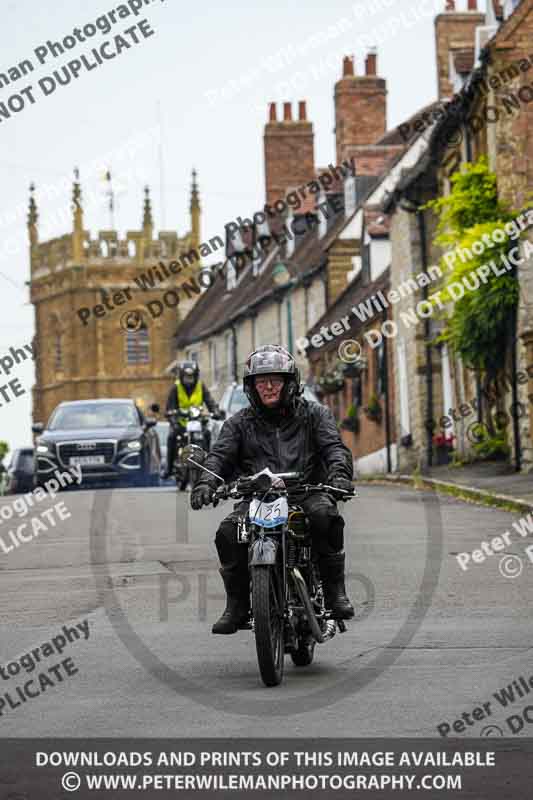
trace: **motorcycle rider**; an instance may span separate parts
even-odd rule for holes
[[[243,387],[251,406],[241,410],[224,423],[219,437],[204,466],[228,481],[237,476],[254,474],[268,466],[272,472],[303,472],[303,483],[325,483],[347,491],[353,491],[353,460],[349,449],[343,444],[330,409],[315,403],[309,403],[300,396],[299,372],[291,354],[279,345],[265,345],[252,353],[247,359],[244,370]],[[298,501],[309,519],[314,553],[317,557],[327,606],[337,619],[353,618],[354,609],[346,595],[345,586],[344,521],[330,495],[318,491]],[[249,617],[249,592],[248,547],[237,540],[237,519],[247,503],[239,503],[219,527],[215,539],[227,599],[225,611],[211,630],[217,634],[232,634],[245,625]],[[218,482],[214,477],[204,472],[191,493],[191,507],[196,510],[212,501]]]
[[[166,407],[166,412],[173,411],[185,411],[192,407],[202,408],[204,403],[212,414],[216,417],[220,417],[219,409],[205,385],[200,380],[200,373],[198,364],[193,361],[185,361],[180,364],[177,378],[168,395]],[[176,431],[171,423],[167,440],[167,465],[163,478],[168,479],[172,474],[176,453]],[[209,450],[210,442],[210,433],[205,427],[205,449]],[[188,421],[184,418],[176,417],[177,422],[185,429]]]

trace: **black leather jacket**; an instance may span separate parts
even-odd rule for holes
[[[303,482],[316,483],[337,477],[353,480],[353,460],[351,452],[342,442],[332,412],[324,406],[298,398],[295,411],[284,417],[269,418],[249,407],[238,412],[224,423],[217,441],[206,459],[205,466],[228,481],[232,480],[241,475],[251,475],[268,466],[273,472],[304,472]],[[207,484],[215,487],[221,484],[214,478],[204,472],[198,484]]]

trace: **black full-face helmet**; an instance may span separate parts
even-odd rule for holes
[[[276,374],[285,377],[284,384],[276,411],[294,408],[294,403],[300,392],[300,374],[293,357],[289,352],[279,345],[264,345],[250,354],[244,366],[243,381],[243,388],[253,408],[258,411],[266,411],[256,391],[254,377],[263,374]]]
[[[193,361],[187,361],[180,364],[178,375],[179,381],[184,385],[196,385],[199,378],[199,368],[197,363]]]

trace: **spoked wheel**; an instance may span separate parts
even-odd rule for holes
[[[283,678],[284,650],[283,599],[278,575],[275,568],[268,566],[257,566],[252,569],[252,602],[257,656],[261,677],[266,686],[276,686],[280,684]]]
[[[313,660],[316,641],[311,635],[298,638],[298,646],[296,650],[291,653],[292,660],[295,666],[301,667],[310,665]]]

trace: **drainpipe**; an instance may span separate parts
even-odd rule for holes
[[[512,407],[513,411],[512,416],[513,422],[515,472],[521,472],[521,442],[518,412],[517,364],[517,356],[516,352],[517,344],[517,306],[515,306],[510,316],[509,324],[510,328],[511,358],[512,392]],[[513,263],[513,268],[510,274],[512,278],[517,279],[517,267]]]
[[[390,405],[388,370],[389,366],[388,343],[388,337],[383,336],[383,373],[382,377],[385,397],[385,427],[386,439],[387,461],[387,472],[392,474],[391,445]],[[386,321],[388,317],[387,312],[384,313],[384,321]]]
[[[407,212],[416,214],[420,240],[420,247],[422,267],[422,271],[429,278],[427,271],[428,267],[428,260],[426,240],[426,227],[424,211],[421,205],[411,200],[406,196],[399,203],[400,207]],[[425,375],[426,379],[427,413],[426,420],[434,420],[433,385],[432,358],[432,348],[429,341],[431,332],[430,321],[429,317],[424,319],[424,335],[426,342],[425,350],[426,352],[426,370]],[[426,451],[427,455],[427,464],[430,468],[433,463],[433,449],[432,442],[433,430],[428,430],[430,426],[426,425],[427,437]],[[427,284],[422,289],[424,300],[427,300],[429,295]]]
[[[481,386],[481,378],[478,370],[476,370],[475,377],[477,405],[477,421],[481,424],[483,420],[482,393]],[[467,162],[471,162],[473,153],[472,150],[472,141],[469,129],[465,125],[465,140],[466,158]]]
[[[238,351],[237,346],[237,337],[236,326],[233,324],[231,327],[232,336],[233,366],[233,381],[238,383],[238,372],[237,355]]]
[[[428,316],[424,321],[424,334],[426,342],[426,390],[428,406],[427,413],[427,419],[433,420],[434,416],[433,389],[432,348],[429,341],[431,332],[430,319]],[[423,272],[427,275],[428,261],[427,257],[426,234],[426,227],[424,211],[419,207],[416,212],[418,221],[420,240],[422,267]],[[432,442],[433,430],[427,430],[427,463],[430,468],[433,463],[433,446]],[[429,295],[427,284],[423,288],[423,297],[426,301]]]

